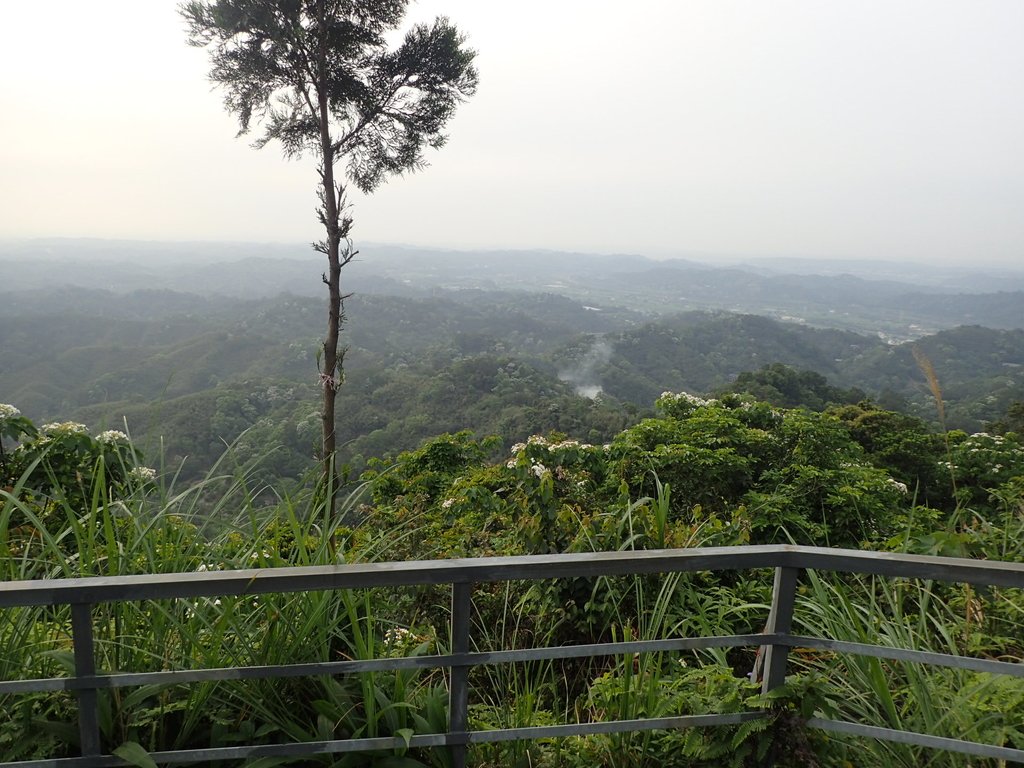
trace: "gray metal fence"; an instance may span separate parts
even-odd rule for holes
[[[0,763],[21,768],[96,768],[125,764],[119,758],[101,753],[97,691],[143,685],[348,674],[386,670],[440,668],[450,670],[448,731],[400,737],[368,738],[156,752],[150,756],[160,765],[262,757],[305,756],[408,747],[440,747],[450,749],[456,767],[464,766],[468,744],[592,734],[735,724],[767,716],[762,711],[479,731],[468,729],[469,671],[474,666],[609,655],[751,646],[764,648],[763,690],[770,690],[784,683],[789,649],[799,647],[1024,677],[1024,664],[794,635],[792,625],[797,585],[803,570],[901,577],[1024,589],[1024,564],[781,545],[484,558],[9,582],[0,583],[0,607],[69,605],[71,609],[75,675],[61,678],[0,681],[0,694],[52,691],[73,691],[78,704],[82,757]],[[452,585],[451,653],[442,655],[269,666],[105,674],[96,674],[92,608],[100,603],[445,584]],[[682,638],[481,652],[471,652],[471,614],[473,585],[505,581],[774,568],[775,575],[769,623],[764,634]],[[812,718],[808,724],[819,729],[1024,763],[1024,750],[896,730],[867,724]]]

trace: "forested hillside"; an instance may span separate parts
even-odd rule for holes
[[[732,388],[763,367],[778,364],[824,376],[832,386],[931,421],[938,420],[934,398],[908,344],[892,345],[875,336],[719,311],[656,316],[611,306],[594,307],[554,293],[438,289],[433,296],[419,297],[356,293],[347,303],[346,382],[340,391],[342,460],[357,473],[368,458],[410,449],[431,436],[463,429],[500,436],[505,446],[551,429],[599,443],[636,419],[663,390],[684,390],[703,395]],[[55,303],[17,292],[0,296],[0,344],[4,357],[0,383],[2,397],[36,419],[72,418],[100,426],[122,427],[125,421],[142,445],[161,446],[172,466],[186,459],[183,476],[197,478],[244,432],[242,454],[260,458],[265,479],[297,476],[313,457],[317,431],[316,352],[322,330],[322,302],[308,296],[280,295],[272,299],[248,300],[149,290],[121,294],[95,290],[58,292]],[[946,426],[974,431],[1003,416],[1014,402],[1024,400],[1024,331],[968,327],[942,331],[913,342],[932,363],[943,391]],[[821,408],[832,401],[818,397],[798,404]]]

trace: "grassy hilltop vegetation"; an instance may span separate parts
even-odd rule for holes
[[[60,257],[21,245],[0,253],[6,281],[0,300],[0,579],[21,579],[450,557],[788,542],[1024,562],[1024,307],[990,288],[1017,290],[1009,277],[957,279],[953,294],[937,270],[928,283],[800,276],[617,257],[586,273],[575,256],[472,259],[381,248],[380,266],[354,264],[339,426],[348,483],[338,517],[329,520],[314,481],[318,422],[315,351],[323,320],[315,265],[287,254],[238,248],[174,273],[145,246],[97,252],[104,269],[65,273],[79,285],[45,286],[39,259]],[[792,653],[792,679],[770,700],[747,677],[757,662],[752,648],[484,667],[471,676],[471,721],[476,729],[768,709],[772,718],[740,726],[473,746],[469,759],[476,766],[787,766],[964,766],[965,758],[948,753],[816,732],[801,723],[815,714],[1024,749],[1024,679],[825,653]],[[105,671],[134,671],[446,653],[449,594],[436,588],[98,606],[95,625],[99,666]],[[437,673],[407,671],[328,678],[157,686],[101,695],[103,748],[133,756],[166,749],[431,732],[445,728],[447,681]],[[673,576],[480,585],[474,593],[474,643],[481,649],[588,643],[611,639],[755,633],[765,628],[771,573],[700,573]],[[794,633],[1024,662],[1024,594],[1013,590],[811,573],[800,583]],[[0,760],[26,760],[76,755],[77,711],[71,693],[0,694]],[[19,609],[0,612],[0,680],[61,676],[69,661],[69,609]],[[397,750],[368,756],[302,758],[296,765],[446,766],[444,751]],[[702,305],[671,298],[683,275]],[[718,280],[740,286],[727,304],[716,301]],[[268,273],[234,263],[258,256]]]

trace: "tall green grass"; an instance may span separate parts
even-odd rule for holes
[[[791,654],[795,666],[820,673],[836,693],[842,719],[871,725],[1006,746],[1024,747],[1024,679],[846,654]],[[964,618],[955,595],[971,595],[962,587],[941,585],[925,581],[855,577],[823,576],[812,571],[807,573],[805,590],[798,599],[795,623],[797,633],[891,647],[962,655],[970,649],[964,647]],[[855,765],[952,768],[969,764],[963,755],[869,739],[849,739],[858,756]],[[990,594],[990,599],[1019,606],[1021,595]],[[999,761],[974,758],[968,762],[973,766],[997,766]],[[1018,624],[1019,637],[1024,637],[1024,624]]]
[[[100,460],[88,486],[96,490],[85,501],[29,488],[27,471],[10,489],[0,489],[0,578],[5,580],[329,564],[345,558],[332,541],[346,538],[340,523],[362,499],[358,488],[350,494],[347,507],[329,521],[313,484],[267,502],[268,490],[254,485],[244,467],[230,467],[230,451],[200,484],[178,489],[174,477],[114,498],[104,477],[106,468]],[[107,751],[131,741],[150,751],[200,746],[387,735],[443,727],[443,686],[438,679],[406,671],[331,678],[272,681],[239,681],[134,688],[100,692],[100,726]],[[320,591],[293,594],[99,604],[92,611],[97,662],[101,672],[144,671],[374,658],[388,651],[381,642],[395,618],[380,609],[380,596],[371,592]],[[73,670],[69,608],[15,608],[0,612],[0,678],[9,680],[67,675]],[[0,754],[5,760],[72,755],[77,747],[77,711],[70,695],[50,693],[0,696],[0,710],[11,714],[0,726]],[[363,556],[372,556],[373,537],[367,537]]]

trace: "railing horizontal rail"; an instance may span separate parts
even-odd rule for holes
[[[558,725],[496,730],[475,731],[462,734],[423,734],[411,736],[408,742],[398,737],[382,737],[310,742],[297,745],[262,745],[250,747],[220,747],[206,749],[154,752],[150,755],[157,763],[176,764],[189,762],[286,756],[308,756],[411,747],[438,747],[449,746],[456,742],[478,744],[542,738],[561,738],[582,735],[605,734],[691,727],[707,727],[719,725],[734,725],[765,718],[765,712],[699,715]],[[118,758],[99,757],[25,761],[6,764],[14,768],[105,768],[125,765]],[[285,747],[297,747],[302,749],[285,752]]]
[[[202,572],[10,582],[0,583],[0,608],[70,605],[77,675],[64,678],[0,681],[0,694],[71,690],[80,700],[83,757],[0,763],[21,768],[100,768],[125,764],[114,756],[99,754],[96,691],[142,685],[175,685],[200,682],[349,674],[406,669],[444,668],[451,670],[449,730],[442,734],[415,734],[409,739],[389,737],[156,752],[151,758],[162,764],[259,757],[299,756],[409,747],[448,747],[456,767],[464,766],[466,744],[739,723],[767,716],[764,712],[677,716],[654,719],[581,723],[471,732],[467,727],[468,669],[479,665],[742,646],[761,646],[765,651],[765,689],[780,685],[785,676],[789,648],[802,647],[1024,677],[1024,664],[796,635],[791,632],[796,581],[800,572],[808,569],[1024,589],[1024,564],[783,545],[613,552]],[[99,603],[162,600],[444,584],[453,585],[452,654],[414,657],[333,661],[281,665],[95,674],[91,611]],[[472,585],[491,582],[773,568],[776,580],[766,633],[695,638],[670,638],[556,647],[469,652],[470,605]],[[809,723],[822,729],[970,754],[1024,762],[1024,750],[817,718]]]
[[[103,675],[0,682],[0,693],[18,693],[85,689],[89,688],[106,689],[146,685],[171,685],[232,680],[279,679],[328,675],[339,675],[398,670],[467,667],[529,661],[585,658],[598,656],[761,645],[770,637],[763,634],[749,634],[578,645],[455,654],[265,666],[232,667],[191,670],[170,670],[141,673],[119,673]]]
[[[498,582],[521,579],[527,580],[721,570],[746,570],[783,567],[926,579],[982,585],[1024,588],[1024,564],[787,545],[753,546],[565,554],[314,566],[4,582],[0,583],[0,607],[182,598],[437,584]]]
[[[936,652],[907,649],[853,642],[791,635],[777,636],[773,639],[774,643],[791,647],[827,650],[841,653],[917,663],[1024,678],[1024,663],[987,659]]]
[[[675,716],[669,717],[568,724],[564,725],[542,726],[471,732],[469,736],[469,743],[493,743],[526,739],[561,738],[573,736],[616,733],[740,724],[751,721],[765,719],[768,715],[764,712],[745,712],[740,713]]]
[[[1021,763],[1024,762],[1024,750],[998,746],[889,728],[833,720],[817,717],[808,719],[807,724],[812,727],[827,731],[925,747]]]
[[[0,607],[222,596],[327,590],[492,582],[659,573],[677,571],[773,569],[785,551],[775,546],[729,547],[684,550],[654,550],[438,560],[295,567],[44,580],[0,583]]]
[[[449,746],[452,742],[452,734],[421,734],[411,736],[408,742],[401,737],[377,737],[281,744],[258,745],[152,752],[149,756],[155,761],[162,764],[175,764],[268,757],[296,757],[415,747],[430,747]],[[127,765],[124,761],[114,756],[85,757],[24,761],[3,764],[12,768],[104,768]]]

